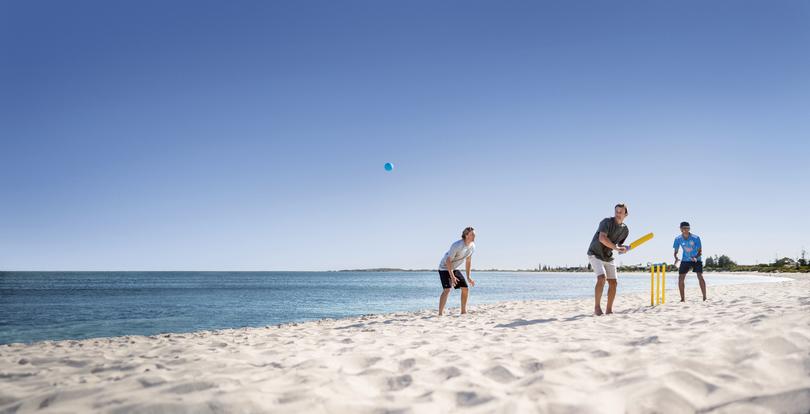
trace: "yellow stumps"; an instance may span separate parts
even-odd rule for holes
[[[661,302],[661,298],[660,293],[661,283],[660,279],[661,273],[660,266],[657,266],[656,273],[656,304],[660,304]]]
[[[651,264],[651,294],[650,298],[652,306],[665,303],[666,275],[666,264]]]

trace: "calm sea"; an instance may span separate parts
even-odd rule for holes
[[[433,272],[0,272],[0,344],[4,343],[130,335],[149,335],[161,333],[268,325],[325,318],[337,318],[367,314],[435,308],[441,288],[437,273]],[[482,273],[473,274],[479,285],[471,290],[470,305],[512,300],[557,299],[592,297],[594,281],[592,274],[550,273]],[[649,275],[620,275],[619,293],[649,292]],[[708,285],[771,282],[781,279],[742,275],[732,276],[707,274]],[[669,295],[676,294],[677,275],[668,275]],[[451,307],[458,307],[459,295],[455,291],[448,302]],[[690,274],[687,283],[689,287],[698,285],[694,276]]]

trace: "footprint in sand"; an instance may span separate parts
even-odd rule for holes
[[[461,370],[454,366],[447,366],[436,370],[437,376],[442,380],[447,380],[452,378],[461,376],[462,374]]]
[[[161,385],[167,382],[163,378],[155,376],[150,376],[146,377],[138,378],[138,382],[145,388],[149,388]]]
[[[13,380],[34,376],[38,374],[37,372],[19,372],[15,373],[0,373],[0,379],[6,379]]]
[[[535,373],[543,369],[544,367],[543,363],[535,359],[529,359],[521,362],[521,367],[523,371],[529,374]]]
[[[76,390],[67,390],[51,392],[43,395],[42,394],[40,402],[38,405],[38,409],[43,409],[53,405],[58,402],[60,403],[85,397],[95,394],[101,390],[96,389],[80,389]]]
[[[497,365],[482,372],[484,376],[488,377],[494,381],[501,383],[509,383],[519,379],[511,373],[508,369],[500,365]]]
[[[356,373],[370,368],[383,359],[380,357],[366,357],[350,356],[340,361],[339,365],[342,369],[348,373]]]
[[[86,366],[90,363],[88,362],[90,361],[84,360],[62,359],[60,362],[68,366],[75,368],[81,368]]]
[[[411,376],[406,374],[401,376],[391,377],[387,379],[387,389],[390,391],[398,391],[406,388],[411,385],[413,381]]]
[[[653,335],[651,336],[650,336],[633,341],[627,342],[626,345],[636,347],[634,346],[639,346],[651,344],[656,344],[660,343],[660,342],[657,335]]]
[[[181,394],[187,394],[195,392],[202,391],[218,387],[216,384],[210,382],[200,381],[194,381],[174,386],[164,391],[168,393]]]
[[[296,391],[292,392],[288,392],[284,394],[278,398],[278,404],[288,404],[307,399],[309,395],[306,393]]]
[[[416,363],[415,359],[413,358],[408,358],[403,360],[399,361],[399,370],[402,371],[406,371],[414,367]]]
[[[458,392],[456,395],[456,401],[459,406],[466,407],[470,407],[478,405],[483,404],[492,400],[493,398],[487,395],[483,395],[476,392]]]

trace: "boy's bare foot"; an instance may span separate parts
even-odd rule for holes
[[[603,313],[600,307],[596,307],[594,311],[594,313],[596,316],[600,316],[604,314]]]

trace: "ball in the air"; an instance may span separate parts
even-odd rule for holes
[[[385,163],[384,167],[386,171],[392,171],[394,167],[392,163],[388,162],[390,163]]]

